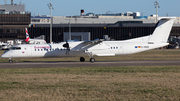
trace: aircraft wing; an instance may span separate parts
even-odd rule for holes
[[[97,44],[103,42],[103,39],[97,39],[89,41],[84,41],[85,44],[88,44],[86,43],[91,44]]]
[[[94,39],[96,40],[86,41],[85,41],[74,47],[69,50],[72,51],[85,51],[91,48],[92,47],[96,46],[98,44],[103,42],[103,39]]]

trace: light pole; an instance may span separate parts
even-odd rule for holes
[[[70,18],[72,17],[68,18],[70,19],[66,19],[64,20],[69,20],[69,24],[68,22],[69,26],[69,35],[68,39],[63,40],[66,41],[71,40],[71,20],[74,20]]]
[[[50,43],[52,43],[52,9],[54,9],[52,5],[52,3],[48,3],[50,4],[47,4],[50,10],[50,21],[51,19],[50,26]]]
[[[156,18],[155,22],[157,23],[158,10],[158,8],[160,8],[158,1],[156,1],[155,0],[154,5],[156,9]]]
[[[69,18],[69,40],[71,40],[71,23]]]

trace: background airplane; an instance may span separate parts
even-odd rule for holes
[[[47,42],[45,40],[41,39],[30,39],[27,28],[25,28],[26,32],[26,37],[25,41],[29,44],[45,44]]]
[[[1,43],[1,45],[0,45],[2,50],[9,50],[12,46],[13,48],[14,41],[12,40],[7,40],[7,43]]]
[[[35,57],[55,57],[76,56],[80,57],[80,61],[84,63],[85,59],[84,56],[89,56],[90,58],[90,62],[94,62],[96,60],[92,57],[95,56],[108,56],[123,55],[136,53],[153,49],[161,47],[168,45],[167,40],[168,38],[174,22],[175,17],[164,17],[160,18],[152,35],[137,38],[121,41],[105,41],[97,39],[97,40],[88,41],[68,42],[64,42],[57,44],[30,44],[18,45],[14,47],[10,50],[4,53],[1,57],[4,58],[9,58],[9,62],[14,62],[10,59],[12,58]]]

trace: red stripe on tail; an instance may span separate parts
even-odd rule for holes
[[[29,37],[24,41],[28,42],[29,41]]]

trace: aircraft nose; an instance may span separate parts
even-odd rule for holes
[[[8,54],[4,53],[5,54],[1,55],[1,58],[8,58],[10,56]]]
[[[4,53],[2,56],[1,54],[1,58],[4,58],[5,57]]]

